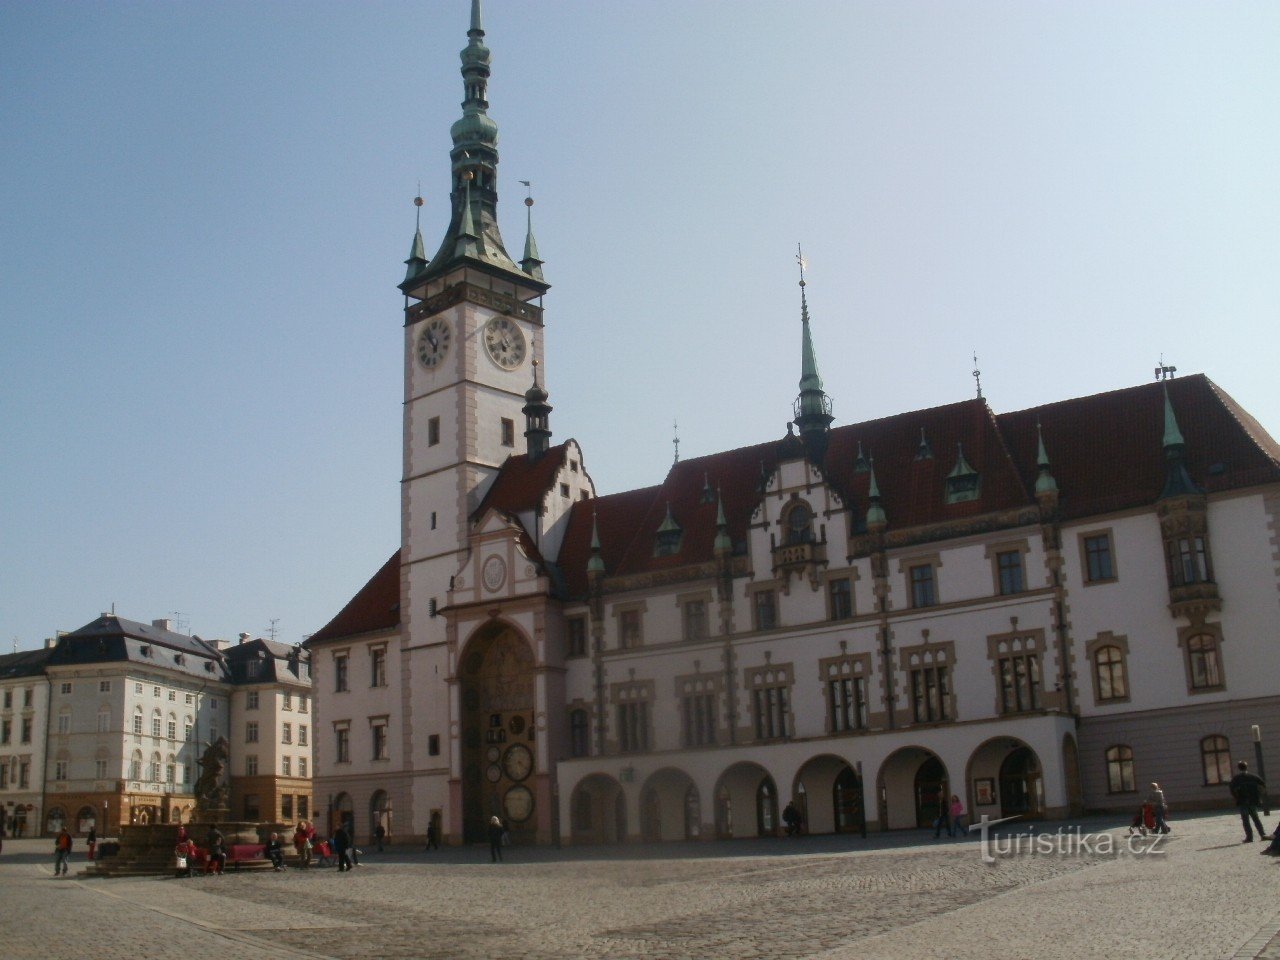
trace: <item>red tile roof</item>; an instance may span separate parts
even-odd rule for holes
[[[304,645],[310,646],[319,642],[396,627],[400,621],[400,553],[398,549],[382,567],[328,624],[311,636]]]
[[[535,510],[542,504],[566,458],[567,441],[549,449],[537,462],[530,462],[527,454],[513,455],[505,462],[475,514],[479,516],[487,509],[498,509],[510,514]]]
[[[1040,421],[1066,520],[1154,503],[1164,485],[1163,394],[1160,384],[1150,384],[996,416],[983,400],[976,399],[837,428],[831,432],[824,473],[861,524],[865,518],[869,474],[855,470],[859,442],[865,457],[872,458],[890,528],[916,527],[1033,504],[1037,454],[1036,421]],[[750,518],[760,500],[760,478],[782,460],[798,456],[798,439],[787,438],[676,463],[660,486],[606,496],[575,504],[559,559],[570,595],[584,594],[593,514],[598,516],[602,554],[608,575],[627,575],[706,561],[712,559],[717,504],[701,502],[705,482],[721,493],[735,553],[743,550]],[[1186,443],[1190,476],[1210,492],[1280,481],[1280,447],[1252,417],[1202,374],[1168,382],[1171,401]],[[980,496],[974,501],[947,504],[944,481],[956,464],[961,443],[966,460],[981,476]],[[669,507],[684,532],[680,551],[673,556],[653,557],[656,532]],[[922,431],[934,457],[916,459]]]

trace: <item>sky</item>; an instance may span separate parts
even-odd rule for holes
[[[803,243],[818,364],[840,425],[970,398],[976,352],[983,393],[997,413],[1147,382],[1159,362],[1206,374],[1280,435],[1275,338],[1280,282],[1280,4],[1269,2],[855,2],[851,0],[485,0],[491,115],[500,126],[500,215],[509,251],[523,247],[522,179],[533,181],[535,230],[549,283],[545,337],[554,442],[575,437],[600,494],[660,483],[675,455],[694,457],[782,436],[798,386],[801,347],[795,247]],[[399,546],[403,276],[420,184],[426,248],[435,250],[447,223],[449,125],[459,116],[469,0],[220,2],[14,0],[0,5],[0,264],[0,650],[29,648],[111,610],[136,621],[167,617],[208,640],[250,633],[296,643],[323,626]]]

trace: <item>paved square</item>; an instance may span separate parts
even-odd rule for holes
[[[1262,844],[1242,845],[1237,817],[1217,815],[1179,820],[1161,855],[1073,856],[1022,851],[983,863],[977,840],[935,841],[926,834],[755,841],[613,850],[510,849],[506,864],[491,865],[483,848],[365,853],[363,866],[348,875],[326,870],[246,873],[192,879],[53,879],[51,840],[7,841],[0,859],[0,954],[8,960],[319,957],[456,958],[674,958],[961,958],[1280,958],[1280,858],[1258,856]],[[1082,828],[1122,836],[1112,821],[1084,821]]]

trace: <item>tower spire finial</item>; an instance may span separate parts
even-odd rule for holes
[[[523,255],[519,265],[528,274],[538,280],[544,280],[542,269],[543,261],[540,257],[533,231],[531,213],[535,201],[532,197],[531,182],[527,180],[518,181],[527,188],[527,195],[524,201],[527,214],[527,229]]]
[[[978,366],[978,358],[975,350],[973,357],[974,368],[972,372],[976,385],[976,394],[978,400],[983,398],[980,376],[981,372]]]
[[[816,462],[821,462],[825,455],[830,426],[833,420],[831,401],[825,393],[817,368],[816,353],[813,345],[807,301],[805,272],[808,266],[798,242],[796,259],[800,274],[802,338],[802,374],[799,384],[800,392],[794,404],[795,423],[808,449],[810,458]]]
[[[532,385],[525,394],[525,404],[522,409],[526,419],[526,429],[524,433],[529,461],[536,464],[549,450],[552,432],[549,425],[549,416],[553,409],[548,400],[549,396],[546,390],[540,386],[538,378],[539,361],[537,357],[537,345],[535,340],[532,350]]]
[[[679,462],[679,448],[680,440],[678,432],[678,420],[673,419],[673,438],[674,454],[673,465],[678,464]]]

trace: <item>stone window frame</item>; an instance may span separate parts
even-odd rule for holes
[[[1116,635],[1109,631],[1102,631],[1095,638],[1088,641],[1085,646],[1085,656],[1088,661],[1095,705],[1121,704],[1130,702],[1132,687],[1129,666],[1129,643],[1126,635]],[[1108,646],[1119,649],[1121,656],[1121,667],[1125,688],[1124,696],[1101,697],[1098,673],[1097,653]]]
[[[873,674],[873,656],[870,652],[858,654],[844,654],[819,660],[818,666],[824,701],[824,731],[829,735],[841,735],[864,732],[870,728],[870,708]],[[846,678],[865,680],[863,709],[855,725],[848,729],[836,729],[834,722],[835,706],[832,699],[831,690],[832,683]]]
[[[792,694],[794,687],[794,663],[775,664],[767,662],[763,665],[744,668],[743,673],[744,690],[750,697],[751,733],[755,742],[774,742],[790,740],[795,736],[794,701]],[[760,736],[761,723],[756,692],[761,690],[780,688],[785,691],[785,703],[781,703],[782,732],[771,736]]]
[[[910,647],[900,647],[898,651],[899,669],[903,675],[907,717],[907,721],[915,726],[955,722],[958,716],[956,696],[955,671],[956,658],[954,641],[926,641]],[[947,691],[944,699],[940,700],[944,715],[935,720],[916,720],[916,703],[912,673],[918,669],[935,669],[943,666],[947,671]]]
[[[1081,582],[1086,587],[1095,585],[1112,584],[1119,580],[1118,559],[1116,545],[1116,539],[1113,527],[1103,527],[1079,531],[1076,536],[1081,570]],[[1105,536],[1108,542],[1112,576],[1107,578],[1090,579],[1089,572],[1088,552],[1086,540]]]
[[[687,749],[695,749],[727,743],[729,731],[726,714],[721,701],[723,694],[723,679],[721,674],[716,672],[700,672],[674,677],[673,688],[680,717],[681,747]],[[698,744],[693,743],[686,735],[691,728],[687,707],[689,698],[693,696],[711,696],[714,707],[714,722],[711,729],[712,737],[710,741]]]
[[[1138,793],[1134,753],[1132,747],[1128,744],[1120,743],[1110,745],[1103,750],[1104,766],[1108,795],[1122,795]],[[1111,767],[1113,763],[1117,764],[1121,778],[1120,789],[1113,789],[1111,774]],[[1123,782],[1124,771],[1127,769],[1131,785],[1126,788]],[[1118,754],[1113,761],[1112,751],[1127,751],[1127,756]]]
[[[388,652],[389,644],[386,640],[378,643],[372,643],[367,646],[370,669],[370,689],[384,689],[389,685],[388,674]],[[379,678],[378,663],[381,667],[381,677]]]
[[[647,600],[633,600],[614,604],[611,611],[615,624],[618,650],[638,649],[645,645],[644,628],[645,613],[647,612]],[[637,635],[634,642],[626,642],[623,624],[624,614],[633,612],[637,614]]]
[[[335,763],[351,763],[350,732],[352,722],[348,719],[332,721],[335,739],[334,743],[335,749]],[[340,749],[343,745],[344,741],[345,734],[345,751]]]
[[[351,692],[351,670],[350,657],[351,651],[350,646],[333,650],[331,654],[334,665],[334,693]],[[343,664],[342,669],[337,668],[340,660]]]
[[[569,758],[591,757],[593,753],[593,732],[595,728],[595,712],[593,703],[578,698],[566,704],[566,729],[568,733],[569,749]],[[574,752],[572,716],[579,711],[586,717],[584,750],[581,754]]]
[[[565,616],[565,659],[576,659],[588,657],[590,653],[590,625],[588,615],[584,613]],[[575,623],[580,624],[582,629],[581,637],[582,641],[581,651],[575,650],[572,645],[572,630],[570,625]]]
[[[779,607],[779,597],[785,588],[784,581],[771,579],[748,584],[746,590],[746,597],[748,601],[751,617],[751,624],[753,632],[764,632],[778,629],[782,626]],[[774,622],[772,626],[762,627],[759,622],[757,603],[757,595],[770,592],[773,596],[773,614]]]
[[[813,506],[805,499],[794,493],[779,512],[778,523],[780,533],[781,546],[792,546],[820,542],[815,527],[818,519],[818,515]],[[802,534],[800,538],[793,540],[792,535],[791,517],[797,510],[803,510],[808,514],[807,535]]]
[[[1219,622],[1208,623],[1198,620],[1178,629],[1178,644],[1182,654],[1188,696],[1224,692],[1227,687],[1222,649],[1224,641],[1222,626]],[[1192,652],[1190,648],[1190,640],[1202,636],[1209,636],[1214,642],[1214,650],[1220,682],[1212,685],[1198,686],[1193,685],[1194,675],[1192,665]]]
[[[845,569],[825,572],[822,576],[822,581],[827,620],[833,622],[844,622],[855,619],[857,615],[857,605],[855,584],[861,579],[857,566],[852,566]],[[850,612],[848,617],[838,619],[834,617],[831,593],[831,582],[845,580],[849,585],[849,595]]]
[[[942,605],[941,592],[941,580],[939,573],[943,566],[941,550],[925,554],[914,554],[898,557],[898,572],[902,575],[905,588],[906,606],[911,609],[929,609]],[[915,602],[915,594],[911,571],[916,567],[928,566],[932,568],[933,603],[918,606]]]
[[[389,714],[368,716],[368,721],[370,732],[370,757],[373,762],[390,762]],[[373,731],[378,729],[382,730],[382,744],[384,755],[378,756],[378,739]]]
[[[1048,650],[1043,627],[1011,631],[987,636],[988,653],[994,682],[994,708],[996,717],[1014,717],[1032,715],[1046,711],[1046,694],[1051,691],[1046,689],[1046,654]],[[1001,659],[1023,656],[1034,653],[1039,674],[1037,705],[1022,709],[1006,710],[1003,703],[1000,664]],[[1031,690],[1029,680],[1027,690]]]
[[[1029,539],[1025,538],[1005,540],[987,544],[984,549],[984,557],[990,561],[992,573],[994,595],[999,597],[1024,595],[1029,589],[1027,561],[1031,551]],[[1001,573],[999,559],[1001,555],[1016,552],[1020,556],[1022,585],[1019,591],[1008,593],[1002,591]]]
[[[1216,733],[1203,736],[1199,742],[1199,749],[1201,760],[1202,783],[1206,786],[1219,786],[1229,783],[1234,775],[1235,763],[1230,751],[1230,739],[1223,734]],[[1221,763],[1216,764],[1218,779],[1213,780],[1209,779],[1209,768],[1206,760],[1211,756],[1218,758],[1226,756],[1226,768],[1224,777]],[[1217,749],[1218,743],[1211,744],[1214,749],[1206,751],[1206,747],[1211,741],[1220,741],[1224,745],[1221,749]]]
[[[614,707],[613,718],[617,726],[614,732],[614,752],[621,754],[631,754],[646,753],[654,749],[654,705],[656,701],[656,685],[654,680],[630,680],[612,684],[610,690],[610,702]],[[622,708],[637,703],[645,703],[642,744],[622,749]]]
[[[681,642],[694,643],[712,639],[712,613],[713,595],[711,590],[704,590],[676,595],[675,602],[680,614],[681,632]],[[705,619],[704,625],[705,631],[704,635],[700,637],[690,637],[688,632],[687,605],[702,602]]]

